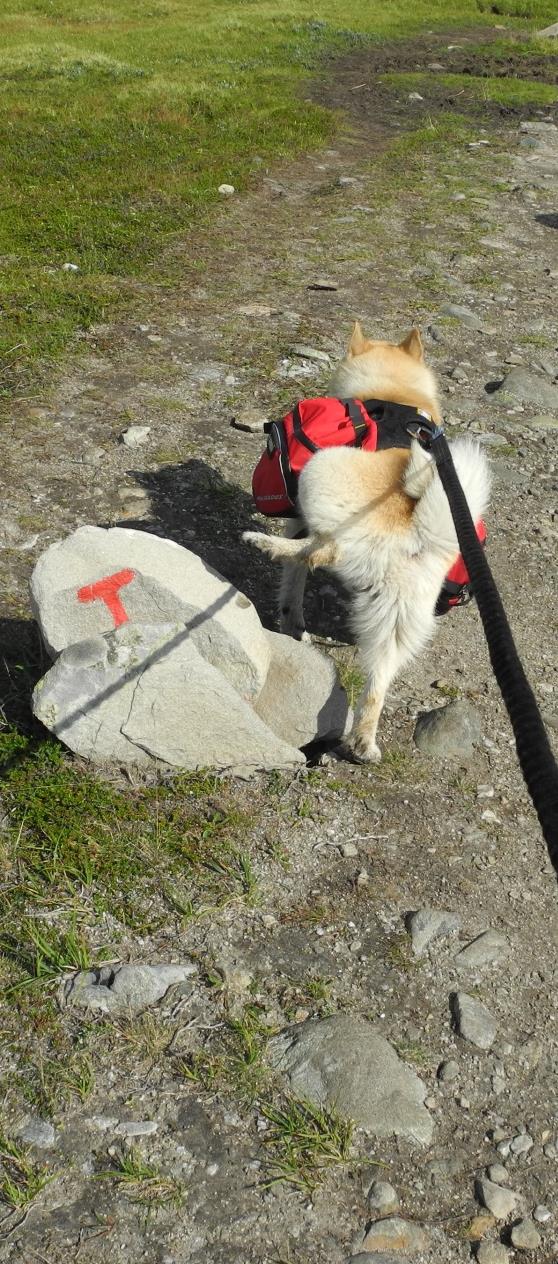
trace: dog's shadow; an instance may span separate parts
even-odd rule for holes
[[[273,526],[254,516],[253,504],[249,495],[201,459],[190,459],[180,465],[165,465],[150,471],[128,471],[150,499],[150,517],[120,520],[116,525],[150,532],[175,541],[194,552],[250,598],[256,607],[264,626],[273,629],[277,628],[277,597],[280,568],[241,540],[243,531],[256,528],[260,523],[264,531]],[[345,642],[353,640],[347,626],[345,598],[342,589],[330,573],[321,571],[308,577],[305,599],[305,611],[308,630],[315,635]]]

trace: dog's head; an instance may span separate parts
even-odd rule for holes
[[[413,328],[400,344],[367,339],[364,335],[360,323],[356,320],[347,352],[334,374],[331,385],[332,394],[339,397],[373,398],[426,409],[436,422],[440,420],[437,384],[434,374],[425,362],[421,338],[418,329]]]

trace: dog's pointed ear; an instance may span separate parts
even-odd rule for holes
[[[423,346],[420,333],[418,329],[414,327],[399,345],[401,350],[416,360],[423,361]]]
[[[348,357],[354,357],[360,355],[367,349],[368,343],[363,333],[360,322],[357,319],[354,324],[348,348]]]

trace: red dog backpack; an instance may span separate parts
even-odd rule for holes
[[[412,407],[383,401],[319,397],[300,401],[280,422],[267,423],[264,428],[268,436],[267,446],[253,473],[252,488],[256,509],[268,517],[297,517],[298,478],[307,461],[319,450],[337,446],[351,446],[373,451],[394,447],[409,448],[413,439],[408,427],[420,421],[421,413]],[[467,570],[461,555],[448,573],[437,602],[436,613],[441,615],[454,606],[465,604],[472,596]],[[483,545],[486,539],[486,529],[482,521],[477,524],[477,536]]]

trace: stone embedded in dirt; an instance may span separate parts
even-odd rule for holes
[[[408,931],[411,937],[413,951],[416,956],[420,956],[432,941],[460,929],[461,921],[457,915],[451,912],[434,910],[430,908],[424,908],[408,915],[405,920]]]
[[[441,1063],[438,1069],[437,1074],[438,1079],[442,1082],[453,1082],[459,1075],[459,1065],[456,1060],[450,1059]]]
[[[416,745],[423,754],[433,757],[446,758],[463,757],[472,754],[474,746],[481,739],[481,727],[478,713],[470,702],[464,699],[450,702],[446,706],[422,713],[418,716],[413,737]]]
[[[122,432],[121,440],[124,445],[130,447],[135,447],[140,446],[146,443],[151,430],[151,426],[132,425]]]
[[[495,402],[501,402],[500,392],[525,405],[532,405],[553,411],[558,415],[558,387],[529,369],[517,367],[507,374],[493,395]]]
[[[495,1163],[488,1167],[487,1172],[488,1179],[492,1182],[498,1185],[509,1185],[510,1176],[503,1164]]]
[[[533,1138],[527,1133],[515,1135],[510,1144],[510,1151],[515,1155],[519,1155],[528,1153],[533,1148],[534,1142]]]
[[[368,1192],[367,1199],[368,1205],[371,1211],[376,1211],[387,1214],[398,1209],[400,1200],[396,1190],[388,1181],[374,1180]]]
[[[158,1131],[158,1123],[154,1120],[138,1121],[121,1121],[117,1126],[115,1130],[117,1135],[123,1136],[129,1138],[152,1135]]]
[[[547,430],[558,430],[558,416],[553,416],[549,414],[537,414],[537,415],[528,419],[528,423],[529,428],[533,428],[544,431]]]
[[[507,1264],[510,1259],[510,1253],[502,1243],[486,1241],[480,1244],[477,1249],[476,1254],[476,1259],[479,1264]]]
[[[406,1254],[425,1251],[428,1247],[428,1237],[421,1225],[414,1221],[408,1221],[396,1216],[375,1221],[368,1229],[361,1245],[365,1251],[394,1251]]]
[[[303,359],[307,359],[328,365],[331,363],[331,358],[327,353],[304,344],[295,344],[290,349],[292,354]]]
[[[311,290],[322,291],[337,291],[339,287],[336,282],[329,280],[320,278],[308,284],[307,288]]]
[[[558,38],[558,21],[545,28],[537,32],[537,38]],[[524,126],[522,123],[522,130]]]
[[[542,1204],[538,1204],[533,1211],[533,1218],[536,1222],[544,1224],[549,1222],[552,1218],[552,1213],[549,1208]]]
[[[128,1013],[136,1014],[164,999],[170,987],[183,984],[198,972],[196,967],[191,961],[180,965],[107,965],[80,972],[64,980],[59,993],[61,1005],[74,1005],[107,1013]]]
[[[298,1027],[287,1029],[269,1043],[269,1054],[272,1065],[286,1076],[294,1093],[320,1105],[333,1106],[343,1115],[377,1136],[399,1135],[422,1144],[430,1144],[433,1132],[433,1122],[423,1104],[426,1090],[420,1079],[398,1056],[392,1047],[367,1020],[360,1016],[341,1013],[319,1021],[306,1021]]]
[[[417,92],[410,92],[407,99],[411,102],[418,102],[424,100],[423,96]]]
[[[455,961],[458,968],[469,969],[496,962],[500,962],[510,954],[510,945],[503,935],[493,930],[487,930],[478,936],[456,954]]]
[[[337,184],[341,187],[348,187],[359,184],[358,178],[345,176],[340,175],[337,180]]]
[[[271,653],[271,660],[265,684],[253,705],[256,713],[265,724],[286,743],[299,748],[317,740],[338,739],[347,733],[352,723],[352,716],[345,691],[340,685],[334,663],[309,643],[296,641],[284,635],[268,631],[266,635]]]
[[[490,1049],[496,1036],[497,1030],[497,1021],[484,1004],[463,992],[458,992],[451,999],[452,1009],[459,1035],[480,1049]]]
[[[492,1182],[485,1177],[476,1181],[476,1189],[479,1199],[498,1220],[506,1220],[514,1211],[517,1205],[517,1195],[511,1190],[506,1189]]]
[[[529,1220],[525,1219],[512,1227],[511,1234],[511,1241],[513,1246],[522,1251],[535,1251],[541,1246],[541,1237],[534,1224]]]
[[[492,334],[496,333],[496,329],[492,326],[488,325],[484,320],[470,309],[461,305],[450,303],[445,303],[440,309],[440,314],[451,317],[458,320],[469,329],[487,334]]]
[[[252,407],[248,407],[243,409],[232,417],[230,423],[232,427],[240,431],[247,432],[253,434],[263,434],[267,418],[261,415],[261,410]]]
[[[32,1145],[38,1149],[51,1149],[57,1145],[58,1135],[50,1122],[35,1117],[30,1119],[18,1130],[17,1134],[19,1138],[24,1144]]]
[[[48,549],[37,562],[31,578],[31,604],[46,645],[53,657],[66,647],[128,623],[159,624],[184,623],[190,639],[208,662],[219,668],[235,688],[247,699],[257,696],[264,684],[270,660],[269,646],[256,610],[247,597],[189,550],[169,540],[133,529],[84,526]]]
[[[303,755],[272,732],[218,669],[204,659],[190,639],[189,629],[179,625],[142,626],[128,623],[113,632],[67,647],[36,687],[33,696],[33,710],[38,719],[76,753],[95,763],[152,764],[156,761],[182,769],[214,768],[244,777],[258,769],[290,768],[304,762]]]
[[[224,183],[218,186],[218,192],[223,196],[227,197],[233,195],[235,192],[235,187],[228,183]]]

